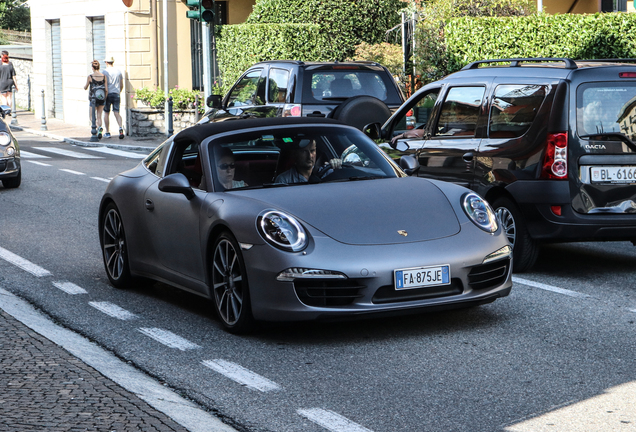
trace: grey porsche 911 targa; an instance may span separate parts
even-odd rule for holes
[[[99,233],[105,268],[110,282],[116,287],[130,286],[139,277],[164,282],[211,299],[218,317],[228,332],[248,332],[256,321],[295,321],[408,313],[480,305],[508,295],[511,289],[511,248],[489,204],[471,190],[449,183],[407,176],[404,171],[417,170],[417,161],[405,155],[398,165],[361,131],[329,119],[301,118],[265,118],[228,121],[189,127],[164,142],[134,169],[119,174],[110,183],[102,199],[99,212]]]

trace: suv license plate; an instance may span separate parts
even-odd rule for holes
[[[590,177],[592,183],[636,183],[636,166],[619,166],[609,167],[590,167]]]
[[[439,265],[437,266],[424,267],[416,268],[402,269],[394,271],[395,279],[395,289],[397,290],[421,288],[421,287],[445,285],[450,284],[450,265]]]

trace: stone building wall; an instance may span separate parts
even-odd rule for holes
[[[164,110],[152,108],[130,108],[131,117],[130,115],[129,135],[132,137],[148,137],[165,135],[166,133]],[[173,132],[174,134],[186,128],[195,124],[198,120],[195,110],[186,110],[184,111],[177,111],[173,112]]]
[[[32,84],[33,68],[33,61],[31,56],[24,56],[10,55],[10,60],[14,67],[18,84],[18,92],[14,94],[16,98],[16,107],[20,109],[26,109],[33,110],[36,102],[36,95]]]

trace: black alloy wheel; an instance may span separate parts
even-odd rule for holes
[[[124,229],[120,214],[114,203],[110,203],[106,208],[103,214],[101,240],[105,268],[109,279],[112,285],[118,288],[123,288],[129,286],[132,280],[129,268],[126,240]]]
[[[244,262],[238,243],[228,231],[222,233],[215,242],[211,268],[212,274],[212,294],[217,314],[228,331],[234,333],[246,333],[251,329],[253,321],[250,300],[249,291]]]
[[[531,238],[520,211],[514,203],[509,199],[505,197],[500,197],[494,201],[493,206],[496,215],[501,226],[513,249],[513,270],[516,272],[522,272],[531,268],[535,263],[538,257],[539,247],[536,241]]]

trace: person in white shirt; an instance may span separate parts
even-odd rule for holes
[[[111,109],[111,105],[114,115],[119,127],[119,139],[123,139],[124,135],[121,116],[119,112],[120,108],[120,94],[123,88],[123,76],[120,70],[114,67],[114,57],[111,56],[105,60],[107,67],[103,72],[107,77],[108,81],[108,93],[104,108],[104,123],[106,132],[104,136],[106,138],[110,138],[111,136],[109,129],[110,123],[109,118]]]

